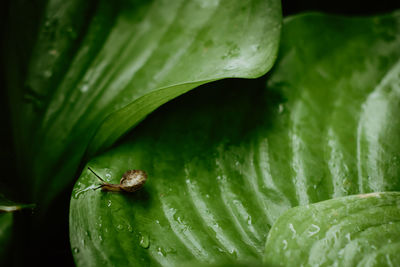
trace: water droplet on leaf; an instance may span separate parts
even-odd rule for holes
[[[146,249],[149,248],[150,244],[149,236],[147,235],[141,235],[140,244],[140,246]],[[160,247],[159,250],[161,249]]]

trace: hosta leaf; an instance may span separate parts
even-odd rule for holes
[[[70,211],[70,236],[77,266],[98,265],[153,265],[174,266],[188,262],[217,263],[225,261],[256,261],[262,259],[267,235],[271,226],[283,212],[295,206],[309,204],[336,197],[368,192],[400,190],[400,119],[399,114],[400,93],[399,79],[400,67],[400,13],[370,18],[345,18],[314,14],[303,15],[288,19],[284,25],[281,55],[265,89],[264,80],[249,81],[229,80],[208,85],[166,105],[145,121],[130,138],[110,151],[92,160],[88,165],[109,182],[117,183],[124,172],[130,169],[141,169],[148,173],[148,181],[142,190],[132,194],[110,193],[91,190],[100,182],[88,169],[84,170],[74,188]]]
[[[265,262],[273,266],[394,266],[400,262],[400,192],[390,192],[388,193],[372,193],[338,198],[321,202],[315,204],[297,207],[286,212],[279,218],[270,231],[267,241],[265,252]]]
[[[20,44],[28,34],[13,36],[19,30],[23,32],[19,14],[27,9],[25,1],[15,1],[11,19],[7,56],[9,68],[8,83],[13,110],[19,157],[23,158],[24,174],[34,181],[33,187],[34,198],[47,204],[64,186],[72,181],[74,174],[85,152],[89,156],[107,147],[156,108],[171,99],[203,83],[228,77],[239,77],[252,78],[260,76],[270,69],[276,56],[281,24],[280,0],[226,1],[185,1],[181,0],[127,1],[64,1],[50,0],[42,11],[38,35],[33,40],[32,54],[27,56],[19,50],[29,50],[29,41],[24,47]],[[43,1],[37,1],[32,6],[34,11]]]

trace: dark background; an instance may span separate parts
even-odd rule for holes
[[[40,240],[29,241],[31,234],[31,229],[26,227],[27,221],[31,220],[32,215],[25,212],[20,212],[15,214],[16,224],[14,227],[14,237],[18,237],[13,244],[7,260],[3,266],[23,266],[27,265],[36,266],[74,266],[73,260],[69,245],[68,226],[68,219],[69,199],[72,188],[68,188],[65,192],[56,199],[48,214],[46,224],[42,227],[46,230]],[[316,11],[341,15],[361,16],[387,13],[400,8],[400,0],[361,1],[349,0],[282,0],[282,8],[283,16],[286,16],[308,11]],[[15,153],[14,155],[9,109],[5,87],[4,70],[7,66],[0,64],[0,71],[0,158],[0,168],[1,172],[0,187],[0,193],[8,192],[7,197],[16,201],[24,201],[23,192],[20,192],[18,183],[16,183],[18,175],[15,164]],[[4,36],[4,34],[8,29],[5,21],[8,15],[8,7],[11,0],[7,0],[1,2],[0,15],[0,36]],[[36,247],[40,254],[31,255],[25,251],[31,251],[31,246]],[[1,50],[4,51],[2,38],[1,40]],[[0,62],[4,62],[1,57]],[[0,57],[5,53],[3,52]]]

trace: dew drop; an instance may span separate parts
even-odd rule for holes
[[[286,250],[287,248],[288,242],[285,240],[283,240],[283,246],[284,244],[283,249]]]
[[[43,72],[43,76],[46,78],[50,78],[52,76],[52,72],[49,70],[47,70]]]
[[[320,227],[314,224],[310,224],[312,225],[310,226],[314,228],[314,231],[308,231],[308,236],[310,237],[316,234],[320,231]]]
[[[75,254],[79,253],[79,248],[75,247],[74,246],[73,251]]]
[[[108,202],[107,206],[110,207],[112,204],[111,200],[108,200]]]
[[[84,93],[88,91],[89,90],[89,86],[86,84],[84,84],[80,89],[81,92]]]
[[[166,255],[165,251],[160,247],[159,246],[157,250],[157,254],[159,254],[161,256],[165,257]]]
[[[147,235],[141,235],[140,244],[141,247],[146,249],[149,248],[150,244],[149,236]],[[158,248],[159,250],[162,248]]]
[[[226,252],[222,249],[218,247],[216,247],[219,252],[224,253]]]
[[[279,104],[278,108],[278,112],[279,114],[283,113],[284,109],[284,108],[283,104]]]
[[[177,219],[177,221],[181,224],[183,224],[181,217],[178,216]]]
[[[228,252],[236,259],[237,257],[237,251],[233,249]]]
[[[247,220],[247,224],[250,225],[252,224],[251,216],[248,216]]]

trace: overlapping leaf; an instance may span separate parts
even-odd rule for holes
[[[0,264],[5,266],[9,264],[10,257],[9,253],[12,241],[15,236],[14,234],[15,230],[13,230],[14,224],[14,217],[13,212],[19,211],[23,209],[30,209],[34,208],[35,204],[27,204],[17,203],[8,199],[2,194],[0,194]]]
[[[12,233],[13,215],[12,213],[8,213],[0,212],[0,263],[2,263],[3,264],[6,258],[6,253],[7,253],[10,246],[9,245],[11,239]]]
[[[87,156],[107,147],[156,108],[171,99],[203,83],[228,77],[241,77],[252,78],[260,76],[269,70],[275,60],[280,32],[281,15],[279,0],[225,1],[167,1],[163,0],[145,1],[48,1],[43,11],[37,7],[44,6],[42,1],[31,2],[13,1],[7,47],[8,84],[14,120],[14,125],[23,175],[34,181],[32,189],[35,201],[46,204],[74,178],[74,174],[85,152]],[[19,18],[26,15],[34,18],[31,25],[23,25]],[[36,17],[39,17],[38,35],[34,37]]]
[[[70,214],[70,236],[77,266],[102,265],[151,265],[174,266],[188,262],[261,261],[268,232],[272,225],[282,213],[291,208],[337,197],[366,192],[400,190],[400,119],[399,115],[400,91],[400,13],[380,17],[351,19],[315,14],[310,14],[289,18],[284,26],[281,54],[265,89],[264,80],[250,81],[229,80],[206,86],[165,106],[144,122],[129,139],[112,150],[92,160],[88,165],[109,182],[117,183],[121,175],[128,169],[142,169],[148,173],[149,179],[143,190],[133,194],[110,193],[91,190],[98,184],[97,178],[85,169],[74,188]]]
[[[334,199],[321,202],[315,204],[297,207],[290,210],[281,216],[270,231],[265,252],[265,262],[273,266],[394,266],[400,262],[400,208],[400,192],[388,192],[386,193],[372,193]]]

